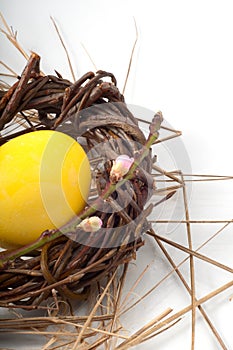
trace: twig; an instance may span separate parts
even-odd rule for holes
[[[32,72],[36,70],[37,69],[39,64],[40,58],[36,53],[32,53],[25,68],[19,81],[10,99],[5,107],[5,108],[1,116],[0,125],[0,130],[2,130],[3,126],[10,121],[17,110],[19,102],[24,93],[24,89],[23,88],[27,83],[31,77],[32,76]]]

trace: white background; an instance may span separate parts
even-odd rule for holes
[[[109,70],[115,74],[119,82],[119,87],[123,86],[132,46],[135,39],[134,16],[139,32],[139,38],[127,89],[125,95],[127,102],[140,105],[153,110],[162,110],[166,119],[176,128],[183,131],[184,138],[195,172],[199,171],[227,174],[232,173],[233,167],[231,160],[233,106],[232,99],[233,77],[233,61],[232,38],[233,32],[232,9],[232,1],[180,1],[118,1],[89,0],[81,1],[55,1],[48,0],[34,1],[0,0],[1,10],[9,24],[18,31],[18,39],[24,48],[38,52],[42,58],[42,69],[49,74],[54,68],[69,78],[65,56],[49,16],[56,20],[70,53],[77,77],[93,68],[80,43],[84,44],[98,69]],[[1,37],[1,55],[2,59],[21,71],[25,62],[16,51]]]
[[[76,0],[57,1],[47,0],[34,1],[20,0],[0,0],[0,9],[8,23],[18,32],[18,40],[25,49],[35,51],[42,56],[42,70],[49,75],[55,69],[65,77],[72,80],[65,55],[49,16],[56,20],[70,54],[75,73],[77,78],[89,70],[95,70],[82,45],[87,49],[97,68],[113,72],[117,78],[119,87],[122,90],[135,37],[134,17],[136,22],[139,35],[131,70],[125,94],[126,101],[130,104],[139,105],[153,111],[162,110],[165,118],[175,129],[182,130],[182,139],[191,161],[193,173],[206,174],[233,175],[232,149],[233,113],[233,19],[232,1],[200,0],[193,1],[177,0],[112,1]],[[233,206],[232,193],[232,186],[221,184],[221,188],[207,185],[201,188],[201,194],[193,211],[197,219],[203,212],[200,206],[205,207],[204,213],[212,219],[217,218],[231,219]],[[229,349],[233,348],[231,337],[232,319],[233,306],[227,303],[215,311],[217,325],[221,328],[223,336]],[[20,74],[26,62],[2,35],[0,39],[0,58]],[[154,346],[161,350],[174,349],[185,350],[190,347],[188,325],[175,333],[170,333],[171,338],[165,343],[163,337],[160,344],[156,341]],[[219,254],[218,258],[226,258],[229,265],[232,261],[231,257],[232,247],[232,230],[213,247]],[[196,349],[219,349],[215,343],[209,340],[209,333],[199,329]],[[156,315],[162,307],[158,298],[155,303],[158,308],[146,306],[148,320]],[[173,294],[174,286],[170,284],[162,289],[161,295]],[[209,286],[205,275],[199,284],[204,288],[203,280]],[[139,257],[147,262],[142,250]],[[158,257],[159,264],[161,272],[164,266]],[[213,280],[218,275],[214,271]],[[155,252],[149,250],[152,257]],[[154,275],[158,272],[154,266]],[[141,349],[147,349],[145,344]],[[148,345],[149,350],[154,345]],[[195,190],[193,196],[195,202]]]

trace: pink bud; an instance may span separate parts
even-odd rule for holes
[[[99,217],[95,216],[92,217],[88,218],[87,218],[82,221],[78,226],[86,232],[95,232],[99,230],[102,226],[102,221]]]
[[[115,183],[120,180],[121,180],[123,176],[127,174],[130,168],[134,161],[134,158],[130,158],[128,155],[121,155],[117,157],[115,161],[113,161],[113,165],[110,172],[110,178],[111,182]]]

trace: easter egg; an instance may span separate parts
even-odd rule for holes
[[[12,248],[24,245],[34,241],[46,230],[59,228],[66,224],[69,220],[79,213],[84,209],[88,197],[91,179],[91,173],[89,161],[85,152],[78,142],[69,136],[60,132],[48,130],[42,130],[28,133],[17,137],[11,140],[0,147],[0,246],[7,248]]]

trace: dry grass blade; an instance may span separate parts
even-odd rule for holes
[[[92,64],[96,72],[98,69],[93,59],[92,58],[92,57],[88,51],[86,47],[82,42],[81,45],[83,48],[85,52]]]
[[[233,273],[233,268],[232,268],[217,261],[208,257],[209,256],[204,255],[179,244],[175,242],[160,236],[156,234],[156,237],[160,240],[182,251],[186,252],[190,256],[194,256],[210,264],[211,264],[231,273]]]
[[[192,310],[192,335],[191,346],[191,350],[194,350],[195,344],[195,337],[196,317],[196,313],[195,302],[196,298],[195,293],[196,295],[195,289],[196,291],[195,284],[195,278],[194,263],[194,259],[193,255],[190,255],[190,270],[191,290]],[[192,250],[192,243],[191,228],[189,220],[190,220],[187,195],[186,188],[186,186],[183,175],[181,173],[181,179],[183,183],[183,192],[184,208],[186,221],[186,227],[188,242],[189,249]]]
[[[55,28],[57,34],[59,38],[63,48],[64,48],[65,52],[68,62],[68,63],[71,73],[73,80],[73,81],[77,81],[76,80],[74,72],[70,58],[68,51],[61,35],[57,25],[53,17],[52,16],[50,17]]]
[[[116,271],[115,271],[110,279],[96,304],[93,308],[91,312],[86,321],[82,330],[78,336],[78,337],[72,349],[73,350],[75,350],[79,344],[80,344],[82,340],[82,336],[83,336],[86,329],[92,321],[92,318],[95,314],[102,301],[105,296],[107,291],[108,291],[109,287],[111,284],[113,280],[116,275]]]
[[[116,286],[116,280],[113,280],[115,287],[113,290],[114,304],[114,316],[111,322],[110,327],[112,333],[119,323],[119,317],[120,309],[122,305],[121,300],[122,295],[124,286],[126,280],[128,268],[128,263],[126,263],[123,268],[123,272]],[[106,346],[105,345],[106,350],[111,349],[116,347],[117,339],[118,338],[111,338]]]
[[[2,21],[5,28],[6,29],[1,29],[0,27],[0,30],[8,39],[13,45],[23,56],[27,61],[29,58],[29,56],[22,47],[19,43],[17,39],[17,32],[14,32],[13,29],[8,26],[7,22],[1,12],[0,11],[0,15],[1,21]]]
[[[18,76],[18,74],[11,68],[6,64],[4,62],[0,61],[0,65],[1,65],[8,70],[11,74],[7,74],[9,75],[2,73],[4,74],[0,74],[1,75],[6,76],[13,77],[17,78]]]
[[[122,310],[121,315],[128,312],[128,311],[134,307],[148,296],[166,280],[175,272],[177,272],[180,267],[189,259],[189,255],[184,259],[177,265],[176,266],[173,262],[172,264],[173,266],[173,270],[163,277],[164,278],[157,283],[157,284],[153,285],[151,289],[149,290],[133,304],[127,308]],[[152,228],[151,230],[147,232],[147,234],[153,237],[156,241],[158,245],[166,255],[166,257],[171,264],[172,261],[172,257],[167,253],[165,248],[163,244],[160,242],[162,242]],[[229,225],[228,221],[226,224],[215,233],[206,241],[197,248],[196,251],[197,252],[203,247],[206,245],[220,233]],[[133,287],[135,288],[137,284],[137,281],[136,281],[130,292],[132,293]],[[138,279],[141,279],[144,273],[144,271],[139,277]],[[171,221],[164,220],[162,223],[166,223]],[[188,287],[188,285],[185,280],[185,283]],[[190,289],[189,286],[188,289]],[[147,267],[145,270],[146,271]]]
[[[169,254],[160,240],[159,240],[155,237],[157,243],[165,256],[170,263],[174,270],[177,274],[183,284],[190,295],[192,296],[192,290],[187,283],[181,272],[180,273],[179,268],[183,263],[184,261],[177,266],[174,262],[172,258]],[[199,305],[198,308],[200,311],[205,320],[209,326],[214,335],[217,339],[222,348],[222,349],[227,350],[227,348],[219,334],[217,330],[214,326],[207,314],[201,305]],[[194,307],[194,301],[196,304],[196,297],[192,304]],[[209,242],[205,242],[206,245]],[[197,248],[200,249],[201,247]],[[186,260],[189,258],[185,259]]]
[[[200,305],[204,304],[204,303],[213,298],[224,291],[232,287],[233,285],[233,280],[216,289],[210,293],[199,299],[195,301],[194,306],[197,307]],[[168,323],[172,322],[177,319],[184,315],[188,312],[192,310],[193,305],[191,303],[190,305],[184,308],[168,318],[163,321],[157,326],[156,327],[155,326],[156,330],[162,327]]]
[[[126,76],[124,84],[122,91],[123,95],[125,92],[125,91],[127,84],[131,68],[133,58],[134,54],[134,53],[138,39],[138,31],[136,21],[134,17],[135,33],[135,39],[132,49],[130,58],[129,62]]]
[[[140,329],[131,336],[126,340],[119,345],[116,349],[121,350],[125,350],[132,346],[134,346],[140,344],[142,340],[148,337],[154,332],[153,329],[154,325],[156,324],[172,312],[172,309],[168,308],[170,309],[165,310],[163,313],[158,316],[157,316],[147,324]]]

